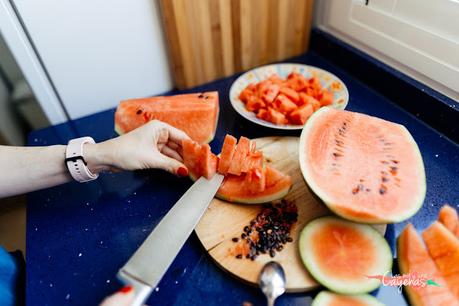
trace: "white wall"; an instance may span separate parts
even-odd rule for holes
[[[50,0],[13,0],[16,7],[53,83],[65,107],[71,118],[76,118],[116,106],[121,99],[133,97],[142,97],[161,93],[170,90],[173,86],[167,58],[167,52],[161,26],[161,18],[157,0],[64,0],[60,1]],[[45,109],[46,103],[40,102]]]
[[[372,0],[367,7],[363,1],[349,0],[320,0],[316,2],[315,16],[315,25],[400,71],[446,95],[455,100],[459,101],[459,47],[459,19],[451,17],[459,15],[459,2],[447,0]]]

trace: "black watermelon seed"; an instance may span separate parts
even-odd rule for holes
[[[135,113],[138,115],[142,114],[142,110],[139,110]]]
[[[242,254],[239,254],[237,255],[236,256],[237,259],[242,259]]]
[[[239,240],[239,238],[235,237],[233,238],[232,239],[233,242],[238,242]]]

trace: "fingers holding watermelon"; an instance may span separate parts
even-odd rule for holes
[[[182,152],[182,140],[190,139],[186,133],[161,121],[154,120],[128,133],[113,139],[101,143],[93,146],[98,146],[97,150],[88,149],[96,152],[98,164],[102,164],[107,168],[117,168],[123,170],[154,169],[161,169],[180,176],[188,176],[188,171],[186,167],[183,163]]]

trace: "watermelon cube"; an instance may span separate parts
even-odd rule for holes
[[[249,97],[247,102],[246,104],[246,108],[247,110],[252,112],[256,112],[260,109],[265,107],[265,104],[262,99],[254,95],[253,95]]]
[[[285,115],[279,112],[272,108],[268,108],[268,112],[265,120],[272,122],[272,123],[281,125],[286,123],[286,119]]]
[[[299,93],[294,90],[288,87],[284,86],[281,88],[280,89],[280,93],[284,95],[292,101],[292,102],[297,103],[299,99]]]
[[[307,104],[298,108],[290,113],[289,116],[290,121],[294,124],[300,125],[304,125],[309,117],[311,116],[314,111],[313,108],[312,104]]]
[[[266,91],[263,95],[263,99],[267,104],[271,104],[276,98],[280,90],[280,86],[277,84],[273,84],[269,86]]]
[[[287,114],[296,109],[297,107],[297,105],[293,102],[286,96],[282,94],[279,94],[275,101],[274,100],[275,109],[283,114]]]

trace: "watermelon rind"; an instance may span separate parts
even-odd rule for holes
[[[125,133],[117,123],[115,121],[114,130],[118,135],[122,135],[125,134]]]
[[[306,146],[310,132],[314,127],[320,116],[331,110],[329,107],[323,107],[312,114],[307,121],[302,131],[299,144],[299,159],[301,171],[306,182],[312,191],[323,201],[326,206],[336,214],[346,219],[357,222],[372,224],[379,224],[398,223],[407,220],[418,212],[424,201],[426,193],[426,181],[423,160],[418,146],[410,133],[404,126],[400,125],[401,130],[416,150],[418,166],[423,170],[419,172],[423,175],[420,191],[412,203],[406,205],[407,209],[402,213],[380,215],[382,214],[366,215],[361,215],[358,211],[354,211],[343,203],[336,203],[331,198],[314,180],[307,165],[306,153],[304,149]]]
[[[229,202],[233,203],[248,204],[260,204],[267,203],[281,199],[285,197],[289,193],[291,186],[288,188],[284,188],[275,193],[270,194],[257,197],[251,195],[250,198],[246,198],[230,197],[221,193],[217,192],[215,196],[220,199]],[[197,180],[196,175],[190,171],[189,176],[193,182]]]
[[[370,225],[356,223],[333,216],[327,216],[315,219],[311,221],[305,226],[301,232],[299,242],[299,252],[304,265],[316,281],[330,290],[338,293],[347,294],[361,294],[370,292],[378,288],[382,283],[377,279],[368,278],[365,276],[384,275],[391,271],[393,259],[390,247],[384,237],[374,228]],[[312,234],[331,223],[339,222],[343,225],[352,227],[368,237],[376,249],[373,253],[378,255],[369,271],[362,271],[362,278],[358,280],[352,281],[348,279],[344,280],[338,278],[334,275],[329,275],[324,271],[321,270],[318,264],[318,260],[327,260],[324,258],[315,258],[313,251],[313,243],[323,243],[320,241],[312,241]]]
[[[343,296],[339,294],[333,293],[329,291],[321,291],[315,298],[310,306],[320,306],[339,305],[339,298]],[[351,297],[359,302],[359,305],[376,306],[384,306],[384,304],[379,301],[374,297],[370,295],[366,294],[362,294],[360,295],[353,295],[349,297]]]
[[[250,198],[242,198],[228,197],[222,194],[217,192],[216,197],[222,200],[234,203],[249,204],[260,204],[267,203],[278,200],[283,198],[287,195],[290,190],[290,188],[285,188],[275,193],[270,194],[258,197],[251,196]]]

